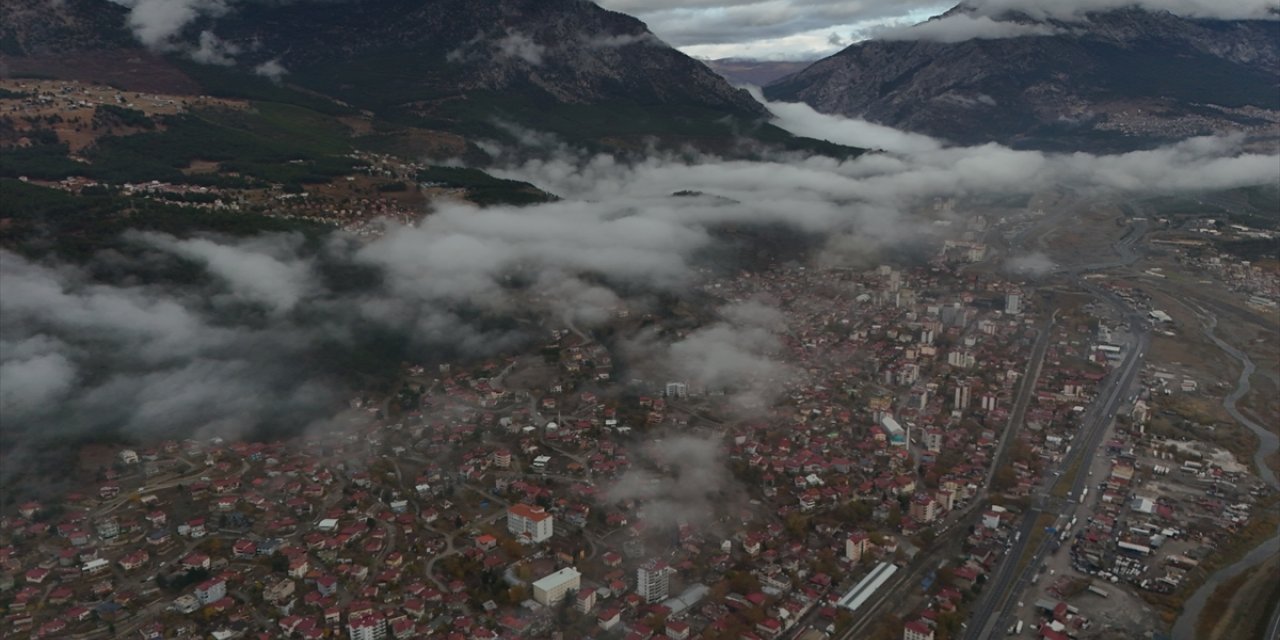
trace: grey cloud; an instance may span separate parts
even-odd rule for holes
[[[955,4],[925,0],[896,1],[872,0],[849,2],[837,0],[661,0],[652,2],[644,0],[601,0],[601,6],[637,15],[665,40],[677,46],[751,42],[826,29],[834,25],[891,24],[922,11],[941,13]],[[1112,10],[1137,6],[1155,11],[1167,11],[1184,17],[1228,19],[1277,19],[1274,0],[1234,0],[1230,2],[1215,0],[971,0],[967,3],[981,16],[997,17],[1009,11],[1020,11],[1033,17],[1077,20],[1087,12]],[[966,32],[973,34],[967,37],[1012,37],[1013,31],[977,21],[951,21],[945,27],[935,26],[915,34],[948,41]]]
[[[780,378],[784,368],[770,357],[779,351],[780,343],[774,334],[762,327],[740,327],[730,323],[717,323],[690,333],[670,346],[668,364],[674,376],[687,377],[702,387],[720,389],[752,385],[757,378],[768,378],[772,381]]]
[[[508,30],[500,36],[480,32],[457,48],[446,53],[446,61],[455,62],[489,59],[518,59],[532,66],[540,66],[548,48],[536,42],[530,35],[513,30]]]
[[[695,0],[690,2],[661,0],[654,2],[639,0],[600,0],[600,6],[634,15],[645,21],[653,32],[675,46],[728,43],[742,43],[829,28],[833,26],[898,17],[920,9],[944,10],[948,5],[931,0],[908,0],[895,2],[830,0]]]
[[[720,309],[721,316],[727,321],[736,326],[762,328],[776,333],[786,330],[786,316],[778,309],[758,300],[748,300],[748,301],[731,304]]]
[[[112,0],[130,9],[127,21],[130,28],[141,43],[150,48],[167,51],[175,48],[175,41],[185,27],[202,16],[218,16],[226,14],[230,9],[229,4],[223,0]]]
[[[664,45],[662,41],[650,32],[636,34],[603,35],[587,38],[584,42],[588,47],[599,48],[619,48],[638,44],[649,45]]]
[[[181,52],[195,62],[223,66],[233,65],[241,49],[238,45],[223,40],[210,30],[200,31],[194,42],[183,40],[184,30],[202,17],[217,17],[225,15],[233,10],[232,4],[226,0],[110,0],[130,9],[125,22],[139,42],[150,49],[161,52]]]
[[[635,500],[639,502],[645,525],[661,529],[669,529],[678,525],[709,526],[716,515],[742,496],[741,488],[736,484],[726,464],[722,442],[717,438],[680,433],[664,435],[645,444],[641,453],[650,468],[638,467],[627,472],[604,491],[603,498],[609,503]]]
[[[524,343],[523,320],[572,322],[584,329],[607,319],[619,304],[658,291],[681,295],[698,281],[697,261],[715,247],[718,227],[770,224],[832,239],[831,252],[846,260],[920,236],[920,225],[904,213],[929,198],[994,192],[1017,193],[1053,185],[1112,194],[1200,190],[1274,182],[1277,157],[1242,152],[1239,138],[1199,138],[1156,150],[1109,156],[1016,151],[996,145],[951,147],[940,141],[814,113],[806,106],[770,105],[783,127],[845,144],[886,149],[849,160],[782,154],[748,162],[688,154],[624,163],[612,156],[581,154],[546,136],[526,135],[549,157],[521,162],[502,154],[499,175],[532,181],[566,199],[524,207],[478,207],[442,200],[414,227],[391,226],[376,240],[360,240],[338,233],[321,249],[304,249],[290,236],[179,239],[151,234],[135,236],[150,260],[186,260],[202,266],[212,285],[101,283],[77,268],[40,263],[0,251],[0,362],[7,389],[2,399],[7,431],[58,436],[114,427],[139,436],[166,433],[243,433],[260,425],[286,422],[303,427],[332,418],[344,395],[342,352],[364,350],[372,336],[392,335],[423,357],[492,354]],[[781,363],[786,329],[776,311],[758,301],[726,305],[709,324],[675,336],[644,334],[631,341],[649,360],[636,365],[703,385],[733,387],[735,404],[746,411],[762,408],[796,374]],[[320,264],[371,272],[372,280],[357,287],[335,287]],[[242,313],[244,304],[263,306],[271,313]],[[681,190],[703,191],[704,197],[671,197]],[[8,380],[25,377],[29,387],[11,387]],[[406,357],[397,345],[392,366]]]
[[[560,318],[575,327],[593,328],[604,324],[616,314],[623,306],[623,301],[615,291],[607,287],[588,283],[577,276],[552,270],[543,273],[533,287],[540,297],[548,316]]]
[[[253,72],[257,75],[265,77],[277,83],[289,72],[278,59],[271,59],[254,67]]]
[[[505,36],[495,41],[494,47],[499,56],[505,58],[516,58],[536,67],[542,63],[546,48],[536,42],[528,35],[515,31],[509,31]]]
[[[816,112],[804,103],[779,103],[769,103],[770,109],[787,129],[798,135],[819,139],[838,139],[853,146],[899,153],[914,152],[918,153],[935,151],[943,146],[940,142],[925,135],[911,133],[860,120],[837,118]],[[752,94],[758,101],[765,102],[761,90],[752,88]]]
[[[729,304],[719,309],[719,319],[682,335],[672,337],[646,332],[629,338],[622,347],[637,370],[653,379],[685,382],[694,393],[727,394],[728,406],[748,416],[766,409],[800,373],[781,361],[782,341],[779,333],[785,330],[785,318],[779,310],[756,301]]]
[[[71,360],[62,351],[67,347],[43,336],[34,336],[16,343],[0,342],[0,380],[5,381],[0,387],[0,415],[12,420],[22,419],[46,405],[63,400],[73,387],[78,372]]]
[[[957,14],[933,19],[907,27],[896,27],[880,30],[873,30],[869,32],[870,37],[879,40],[922,40],[946,43],[950,43],[976,39],[996,39],[1053,35],[1063,32],[1059,28],[1045,24],[1032,24],[994,20],[987,16],[973,16],[965,14]]]
[[[91,336],[96,341],[127,345],[130,357],[150,362],[186,357],[199,350],[226,344],[227,332],[206,326],[194,311],[173,298],[163,296],[142,287],[119,287],[91,284],[79,273],[65,269],[55,269],[32,263],[8,252],[0,252],[0,274],[4,284],[3,327],[46,329],[81,336]]]
[[[363,248],[359,257],[387,269],[397,289],[404,294],[495,305],[501,296],[499,281],[518,268],[528,273],[550,268],[574,272],[590,272],[622,280],[670,288],[684,283],[688,274],[684,256],[707,243],[705,232],[682,223],[672,215],[655,215],[633,209],[629,201],[608,202],[566,201],[524,208],[500,207],[481,209],[459,203],[444,203],[417,227],[401,229]],[[424,275],[439,275],[429,281]]]
[[[1006,270],[1016,275],[1038,277],[1048,274],[1057,266],[1045,253],[1037,251],[1011,257],[1004,265]]]
[[[230,66],[235,64],[235,56],[240,53],[240,47],[233,43],[224,41],[211,31],[207,30],[201,32],[196,45],[187,49],[186,53],[194,62],[222,66]]]
[[[874,202],[894,202],[909,194],[924,197],[973,194],[985,191],[1024,192],[1053,185],[1072,186],[1096,191],[1157,192],[1231,188],[1273,182],[1278,156],[1243,152],[1243,137],[1232,135],[1194,138],[1152,150],[1100,156],[1085,153],[1059,154],[1014,150],[995,144],[966,147],[948,147],[944,142],[847,119],[820,114],[803,104],[767,104],[783,127],[837,143],[855,146],[883,148],[890,153],[865,155],[852,162],[844,174],[858,177],[860,196]]]
[[[232,292],[250,301],[265,305],[278,312],[291,310],[314,286],[310,265],[297,254],[302,241],[301,236],[274,236],[252,239],[241,245],[233,246],[202,238],[180,240],[163,234],[141,233],[133,235],[138,241],[200,263],[212,274],[226,282]]]
[[[341,397],[321,373],[305,369],[309,345],[322,337],[314,328],[285,322],[237,324],[217,316],[205,307],[198,290],[94,283],[82,270],[38,264],[0,250],[0,285],[4,292],[4,305],[0,307],[0,403],[8,437],[18,439],[17,452],[36,441],[68,441],[82,434],[114,429],[134,437],[244,434],[267,423],[296,420],[303,423],[332,413]],[[5,470],[6,475],[22,465],[14,464]]]

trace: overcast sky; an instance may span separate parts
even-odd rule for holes
[[[1062,32],[1061,25],[1016,25],[998,18],[1011,10],[1035,18],[1050,18],[1072,22],[1082,19],[1085,13],[1137,6],[1197,18],[1239,19],[1280,18],[1276,0],[965,0],[971,13],[919,24],[956,6],[957,0],[597,0],[599,6],[640,17],[660,39],[694,57],[709,59],[736,57],[767,60],[814,60],[833,54],[852,43],[870,38],[954,42],[976,38],[1038,37]],[[212,29],[203,30],[196,39],[182,31],[202,17],[219,17],[235,10],[237,4],[278,2],[282,0],[107,0],[130,8],[128,23],[138,40],[153,50],[184,53],[203,64],[232,65],[242,46],[221,40]],[[538,60],[543,52],[523,35],[515,34],[499,45],[504,53]],[[277,59],[254,68],[261,75],[277,78],[288,71]],[[327,3],[333,0],[294,0]],[[620,43],[606,36],[605,42]]]
[[[696,58],[816,59],[831,54],[879,29],[919,22],[944,11],[956,3],[931,0],[596,0],[602,7],[631,14],[645,21],[652,31],[668,43]]]
[[[645,21],[651,30],[670,45],[698,58],[815,59],[832,54],[854,42],[874,36],[898,39],[930,39],[949,41],[977,38],[1047,35],[1052,29],[1028,32],[996,28],[986,17],[957,18],[944,24],[917,30],[905,29],[954,7],[960,1],[912,0],[595,0],[601,6],[633,15]],[[970,0],[980,14],[996,15],[1012,9],[1034,16],[1071,20],[1086,12],[1138,5],[1148,9],[1163,10],[1188,17],[1233,19],[1271,17],[1276,0]]]

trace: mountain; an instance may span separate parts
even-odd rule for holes
[[[1016,12],[993,18],[1001,28],[1052,34],[950,42],[902,39],[862,41],[764,88],[765,97],[777,101],[802,101],[823,112],[849,116],[967,144],[995,141],[1023,148],[1103,150],[1143,148],[1193,135],[1236,129],[1274,137],[1280,129],[1280,22],[1263,20],[1224,21],[1182,18],[1165,12],[1126,9],[1085,15],[1081,20],[1035,20]],[[926,24],[966,17],[974,11],[962,5]]]
[[[387,0],[243,2],[191,17],[168,37],[157,37],[146,17],[106,0],[9,0],[0,7],[0,68],[12,73],[109,82],[129,89],[165,81],[167,88],[249,98],[261,97],[270,76],[290,89],[319,96],[371,112],[387,120],[462,133],[497,133],[494,122],[508,121],[577,138],[625,140],[649,136],[698,137],[765,120],[769,113],[745,91],[734,88],[704,65],[664,44],[633,17],[602,9],[588,0]],[[150,50],[141,46],[133,35],[152,43]],[[191,58],[215,64],[193,64]]]
[[[813,152],[844,159],[862,150],[793,135],[770,123],[767,109],[702,64],[662,43],[638,20],[582,0],[195,0],[132,3],[132,9],[107,0],[6,0],[0,3],[0,247],[32,255],[55,253],[78,262],[105,250],[132,251],[122,231],[142,228],[179,235],[210,231],[238,235],[264,230],[293,230],[313,238],[338,227],[362,234],[373,218],[413,216],[437,197],[463,198],[480,205],[530,205],[555,198],[531,184],[495,178],[482,170],[500,149],[505,162],[567,151],[608,152],[625,161],[662,151],[708,151],[728,157],[751,158],[775,150]],[[442,159],[460,159],[473,168],[461,169]]]
[[[774,81],[802,70],[811,64],[813,60],[799,61],[779,61],[757,60],[737,58],[725,58],[702,61],[711,69],[735,85],[749,84],[759,86],[764,86]]]

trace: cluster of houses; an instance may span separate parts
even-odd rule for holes
[[[830,633],[846,622],[839,597],[878,563],[901,561],[917,552],[933,529],[951,524],[984,485],[1035,336],[1035,305],[1014,284],[989,276],[961,276],[943,264],[913,270],[813,271],[791,266],[705,285],[726,301],[760,295],[775,300],[786,324],[780,357],[803,374],[775,382],[780,403],[745,419],[710,422],[728,395],[681,380],[621,380],[609,348],[576,331],[556,331],[538,366],[552,360],[554,376],[531,387],[504,383],[525,362],[516,357],[469,365],[407,366],[408,400],[388,416],[382,397],[355,397],[345,427],[285,442],[172,441],[122,451],[96,484],[51,506],[30,502],[0,522],[0,562],[15,594],[4,624],[44,638],[111,625],[167,638],[190,632],[314,638],[343,634],[353,639],[528,637],[563,628],[585,638],[623,628],[626,637],[682,639],[704,633],[768,640],[789,634]],[[675,431],[715,435],[717,461],[745,496],[713,505],[711,514],[666,517],[662,496],[617,496],[610,489],[638,472],[663,474],[646,453],[643,434]],[[1053,392],[1037,398],[1028,414],[1030,456],[1015,460],[1008,493],[1030,487],[1045,459],[1057,455],[1074,406],[1086,401],[1103,367],[1067,327],[1050,350],[1042,378]],[[939,583],[904,633],[922,633],[963,606],[963,597],[995,563],[1012,520],[993,510],[971,534],[973,551]]]

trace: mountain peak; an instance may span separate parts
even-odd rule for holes
[[[651,134],[658,122],[672,117],[761,120],[769,113],[745,91],[736,89],[701,63],[666,45],[633,17],[603,9],[585,0],[354,0],[338,4],[318,1],[237,3],[224,11],[194,10],[177,21],[163,22],[161,18],[102,0],[68,0],[60,5],[40,0],[12,0],[1,9],[4,63],[19,72],[39,66],[42,58],[62,56],[61,73],[72,76],[94,70],[65,62],[66,56],[106,51],[116,58],[157,54],[198,80],[209,75],[261,75],[377,113],[450,127],[501,119],[519,122],[528,115],[530,125],[573,129],[575,118],[602,134]],[[590,107],[617,107],[620,120],[609,123],[607,113],[584,113]],[[140,64],[135,82],[155,71]]]
[[[1140,148],[1190,136],[1235,131],[1271,135],[1280,130],[1280,22],[1265,20],[1218,20],[1181,17],[1168,12],[1129,7],[1088,13],[1069,20],[1006,10],[977,25],[971,17],[996,5],[960,5],[930,21],[880,39],[860,42],[764,89],[770,100],[803,101],[820,111],[856,117],[965,144],[994,141],[1021,147],[1109,150]]]

